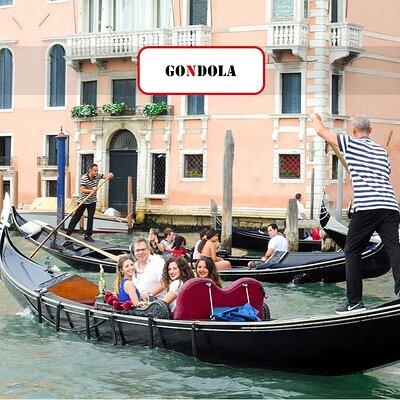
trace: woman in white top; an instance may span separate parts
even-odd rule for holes
[[[161,283],[156,286],[150,290],[149,295],[154,296],[166,289],[166,293],[163,299],[165,303],[169,304],[172,313],[174,311],[176,304],[176,300],[178,293],[180,289],[186,281],[194,277],[192,270],[189,265],[187,261],[182,256],[177,258],[171,258],[166,261],[164,266]]]

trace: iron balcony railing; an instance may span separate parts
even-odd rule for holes
[[[56,167],[57,165],[58,160],[57,156],[37,156],[37,166],[42,167]],[[66,165],[68,166],[69,164],[69,160],[67,156],[66,161]]]

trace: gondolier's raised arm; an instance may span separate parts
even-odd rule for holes
[[[319,136],[325,140],[328,143],[334,146],[338,147],[337,135],[330,130],[330,129],[326,128],[322,121],[321,116],[318,114],[314,114],[313,117],[313,124],[314,128]]]

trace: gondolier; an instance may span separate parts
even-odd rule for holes
[[[389,257],[395,282],[395,292],[398,297],[400,290],[400,250],[398,229],[400,220],[399,208],[389,179],[391,170],[387,151],[381,146],[373,142],[369,137],[372,130],[369,119],[364,116],[358,115],[352,119],[353,124],[351,128],[352,137],[345,135],[337,135],[325,127],[319,115],[315,114],[313,119],[314,127],[318,135],[331,145],[338,147],[344,155],[348,165],[354,192],[353,216],[350,221],[345,248],[347,293],[348,303],[335,311],[339,314],[365,309],[362,299],[362,274],[361,254],[375,231],[379,234]]]
[[[78,201],[81,205],[73,215],[68,226],[66,234],[70,236],[81,218],[85,210],[87,210],[87,225],[84,240],[92,242],[95,240],[92,238],[93,228],[93,220],[96,208],[97,196],[96,192],[86,199],[87,195],[97,188],[100,179],[112,179],[115,175],[110,172],[107,174],[99,174],[97,164],[92,164],[90,167],[88,172],[81,177],[80,184],[80,193]]]

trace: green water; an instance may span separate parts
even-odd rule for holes
[[[400,363],[373,371],[339,377],[308,376],[261,370],[208,365],[186,356],[161,349],[153,349],[131,346],[115,346],[90,340],[71,333],[55,333],[52,327],[39,324],[26,310],[22,310],[4,288],[0,285],[0,398],[199,398],[400,398]],[[345,285],[310,284],[301,286],[264,284],[273,317],[294,316],[330,313],[345,300]],[[389,273],[382,277],[365,282],[365,304],[370,307],[384,300],[392,299],[393,279]],[[101,238],[124,243],[129,242],[132,237],[127,235],[96,235]],[[17,246],[28,252],[33,248],[24,241],[16,240]],[[66,270],[65,265],[53,258],[51,262]],[[96,280],[96,273],[85,273],[86,277]],[[43,260],[47,253],[41,252],[37,258]],[[197,237],[185,234],[192,243]],[[107,280],[110,284],[113,277],[107,276]]]

